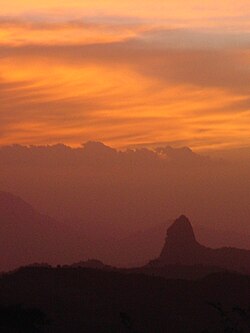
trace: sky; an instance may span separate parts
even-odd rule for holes
[[[118,1],[108,0],[38,1],[22,0],[0,0],[1,9],[0,26],[0,145],[18,144],[35,145],[62,143],[75,147],[89,140],[97,140],[117,148],[140,145],[147,146],[165,143],[175,146],[189,146],[198,151],[250,146],[250,0],[206,0],[202,1],[190,0],[169,1],[149,0]]]

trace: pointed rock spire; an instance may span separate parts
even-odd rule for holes
[[[182,215],[176,219],[174,223],[171,225],[167,231],[167,235],[164,247],[161,253],[159,260],[164,261],[171,263],[178,263],[180,264],[189,261],[198,250],[201,246],[196,240],[194,232],[191,224],[189,220],[186,216]]]
[[[196,241],[192,226],[189,220],[185,215],[181,215],[180,217],[176,219],[174,223],[171,225],[167,231],[167,241],[170,242],[174,241],[176,245],[183,245],[186,243],[191,244],[189,243],[196,242]]]

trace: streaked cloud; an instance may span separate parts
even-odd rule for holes
[[[136,144],[141,145],[156,142],[183,142],[198,149],[221,146],[238,146],[250,144],[249,134],[250,112],[249,94],[250,80],[250,37],[249,20],[246,14],[247,2],[222,1],[219,5],[212,1],[202,3],[195,1],[161,3],[149,1],[142,6],[141,1],[115,3],[111,1],[77,2],[46,2],[33,4],[28,1],[16,1],[15,11],[5,4],[0,19],[0,118],[0,144],[14,143],[37,144],[62,142],[73,145],[90,140],[100,140],[117,147]]]

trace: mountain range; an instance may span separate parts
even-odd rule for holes
[[[7,269],[11,267],[26,266],[0,275],[0,330],[4,333],[34,332],[55,333],[73,332],[104,333],[167,333],[222,333],[227,332],[248,333],[250,328],[250,251],[231,247],[213,249],[200,244],[197,240],[192,226],[188,218],[182,214],[167,230],[166,240],[162,240],[163,247],[158,256],[144,265],[132,268],[119,268],[103,263],[99,260],[76,260],[84,257],[84,252],[90,244],[86,242],[86,235],[78,235],[66,225],[38,212],[19,197],[0,191],[0,212],[1,230],[0,237],[1,265]],[[68,262],[71,264],[52,266],[60,263]],[[146,240],[150,244],[150,236]]]
[[[115,238],[108,234],[104,237],[92,238],[92,233],[88,234],[88,227],[82,228],[73,224],[63,223],[39,212],[19,197],[9,193],[0,191],[0,251],[5,254],[0,258],[0,271],[8,270],[37,262],[45,262],[53,265],[58,264],[69,264],[73,262],[85,261],[89,259],[96,258],[112,266],[126,266],[126,262],[130,262],[130,267],[143,266],[150,260],[158,255],[161,250],[161,245],[164,241],[165,223],[148,229],[119,238]],[[190,223],[185,217],[181,217],[170,227],[164,248],[160,256],[157,260],[152,261],[151,265],[156,266],[160,264],[175,265],[202,265],[228,268],[248,272],[249,251],[237,250],[229,247],[225,247],[216,250],[199,244],[195,237]],[[197,228],[199,232],[199,237],[205,239],[207,231]],[[213,237],[218,237],[215,231]],[[212,229],[208,232],[211,236]]]

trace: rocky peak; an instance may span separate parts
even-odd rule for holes
[[[171,225],[167,231],[167,235],[166,242],[173,242],[177,245],[183,245],[187,243],[189,244],[195,242],[197,242],[196,241],[192,226],[189,220],[185,215],[181,215],[178,219],[176,219],[174,223]]]
[[[192,266],[196,265],[208,266],[216,268],[221,268],[245,273],[249,274],[250,260],[250,251],[241,249],[227,247],[215,249],[210,248],[202,245],[196,240],[191,223],[186,216],[182,215],[167,229],[167,235],[163,249],[159,257],[148,264],[149,267],[164,267],[170,265],[177,265]]]
[[[177,219],[172,224],[167,231],[167,235],[165,243],[159,259],[165,261],[180,263],[186,261],[187,258],[191,258],[198,250],[201,246],[196,240],[192,226],[189,220],[186,216],[182,215]]]

